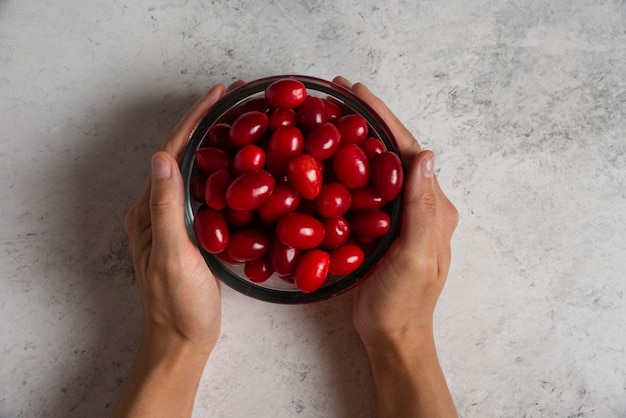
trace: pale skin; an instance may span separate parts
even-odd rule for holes
[[[140,346],[113,413],[114,417],[190,417],[203,369],[219,338],[221,323],[221,304],[219,284],[188,235],[184,222],[182,178],[178,169],[178,160],[191,131],[206,112],[228,90],[222,85],[216,85],[194,105],[169,136],[161,150],[152,157],[151,172],[143,192],[126,216],[125,225],[143,307],[144,329]],[[337,77],[333,81],[346,87],[374,108],[390,127],[397,141],[407,167],[404,195],[403,228],[387,255],[373,274],[354,290],[353,322],[368,354],[373,377],[379,417],[456,417],[456,411],[437,357],[433,329],[433,317],[436,303],[445,283],[450,264],[450,241],[458,221],[458,212],[442,191],[434,174],[434,153],[421,149],[418,142],[382,101],[360,83],[352,84],[343,77]],[[236,88],[244,83],[239,81],[228,88]]]

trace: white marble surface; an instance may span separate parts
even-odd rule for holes
[[[421,1],[329,0],[144,1],[0,0],[0,337],[0,417],[93,417],[109,415],[136,347],[140,330],[140,310],[122,224],[123,215],[142,186],[149,156],[194,99],[213,83],[284,73],[299,73],[328,78],[338,74],[366,83],[386,101],[427,146],[438,154],[439,180],[461,213],[450,276],[436,312],[437,339],[443,367],[461,417],[626,417],[626,3],[622,0]],[[223,336],[204,374],[195,409],[196,417],[371,417],[374,404],[367,360],[350,323],[351,295],[316,305],[289,307],[256,302],[225,288]]]

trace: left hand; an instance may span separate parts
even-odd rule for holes
[[[153,155],[150,176],[143,192],[126,216],[125,223],[144,313],[144,328],[143,337],[128,377],[112,415],[118,417],[150,416],[191,417],[195,397],[205,364],[219,337],[221,324],[221,302],[219,286],[196,245],[191,241],[186,228],[184,213],[184,186],[178,163],[185,144],[195,126],[218,99],[225,94],[225,87],[219,83],[195,104],[170,135],[161,150]],[[242,83],[238,82],[230,87],[236,87]]]
[[[225,87],[219,83],[194,105],[169,136],[161,150],[153,155],[150,175],[143,192],[126,216],[125,225],[129,240],[129,247],[135,270],[144,313],[144,342],[148,341],[153,344],[187,343],[201,351],[211,352],[219,337],[221,322],[221,302],[219,285],[195,244],[190,240],[185,224],[183,183],[178,164],[184,145],[195,126],[215,102],[225,94]]]

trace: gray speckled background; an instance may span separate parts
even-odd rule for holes
[[[143,184],[149,157],[194,99],[214,83],[285,73],[300,73],[326,78],[339,74],[368,84],[438,157],[438,178],[461,214],[449,280],[437,308],[436,331],[441,360],[459,413],[464,417],[626,417],[626,139],[626,4],[623,0],[489,1],[328,1],[155,1],[0,0],[0,365],[0,417],[92,417],[109,415],[138,343],[140,312],[122,224],[123,216]],[[373,417],[374,400],[366,357],[350,323],[351,295],[315,305],[288,307],[257,302],[224,288],[224,334],[206,369],[196,404],[197,417]]]

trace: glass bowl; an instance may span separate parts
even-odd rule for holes
[[[190,135],[180,161],[180,167],[185,188],[185,219],[188,232],[192,240],[196,243],[212,272],[224,283],[238,292],[263,301],[285,304],[297,304],[325,300],[338,295],[354,287],[372,273],[398,234],[400,225],[402,202],[402,192],[393,200],[387,203],[383,209],[390,216],[390,230],[373,245],[361,246],[365,253],[364,261],[354,272],[343,276],[331,275],[319,289],[310,293],[304,293],[297,288],[292,280],[274,274],[267,280],[261,283],[252,282],[245,276],[243,264],[232,264],[225,261],[217,255],[206,252],[198,242],[194,229],[194,217],[201,204],[192,197],[192,179],[200,172],[195,163],[195,155],[198,149],[207,145],[208,132],[214,124],[231,120],[238,114],[250,110],[263,110],[262,98],[267,87],[275,81],[285,78],[295,78],[305,85],[308,96],[314,96],[328,99],[340,105],[345,114],[354,113],[362,115],[367,122],[369,130],[368,136],[380,139],[388,150],[396,153],[402,161],[396,142],[389,128],[372,108],[343,86],[322,79],[299,75],[278,75],[252,81],[228,93],[212,106],[197,125]]]

